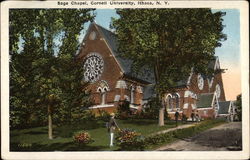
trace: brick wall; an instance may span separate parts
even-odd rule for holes
[[[121,76],[121,70],[115,59],[109,49],[104,39],[100,33],[95,26],[96,25],[92,25],[89,29],[89,30],[88,34],[95,30],[96,34],[96,39],[94,40],[90,40],[89,38],[89,34],[86,35],[85,44],[85,45],[81,51],[79,56],[81,57],[81,61],[84,62],[86,56],[92,52],[94,52],[98,53],[102,56],[104,63],[104,69],[102,74],[98,81],[95,82],[89,85],[88,87],[91,91],[93,99],[95,104],[100,104],[101,100],[101,97],[99,92],[97,92],[97,89],[101,81],[101,80],[105,80],[107,83],[110,89],[106,94],[105,102],[108,103],[113,103],[115,95],[118,91],[116,91],[115,87],[116,83],[119,79]]]
[[[184,97],[185,91],[190,91],[198,96],[198,94],[207,93],[211,93],[215,92],[216,85],[219,84],[221,89],[221,94],[219,100],[220,101],[225,101],[225,96],[223,84],[222,79],[222,75],[223,74],[219,73],[217,74],[216,74],[213,80],[212,86],[209,89],[209,82],[208,80],[204,78],[204,84],[203,89],[200,90],[198,87],[198,75],[196,74],[192,74],[190,81],[190,85],[186,88],[179,89],[175,92],[178,93],[180,96],[180,110],[184,112],[181,113],[184,114],[189,118],[191,117],[192,110],[196,111],[197,110],[192,108],[192,104],[196,104],[197,99],[190,97]],[[214,109],[207,109],[203,110],[199,110],[199,113],[202,118],[213,118],[215,113],[214,114]],[[169,112],[170,117],[173,119],[174,119],[174,114],[176,110],[173,110],[173,112]],[[188,107],[184,109],[184,104],[188,104]],[[177,104],[173,103],[174,106]],[[165,96],[169,94],[168,92]]]
[[[99,31],[95,25],[91,25],[87,34],[84,41],[85,45],[84,46],[81,50],[79,56],[80,60],[84,63],[85,59],[85,57],[89,54],[93,52],[99,53],[102,57],[104,62],[104,69],[101,76],[97,82],[91,83],[88,87],[88,88],[91,92],[91,96],[95,105],[100,105],[101,103],[101,94],[97,90],[100,85],[101,81],[103,80],[107,83],[109,87],[109,91],[106,92],[105,100],[105,104],[114,104],[115,108],[116,107],[120,104],[118,102],[114,102],[115,95],[120,95],[120,101],[125,100],[125,95],[129,97],[130,100],[131,98],[131,93],[130,86],[133,85],[136,87],[138,84],[134,82],[132,82],[126,81],[127,85],[127,89],[119,88],[115,88],[118,80],[122,79],[123,74],[121,69],[118,63],[112,54],[107,43],[105,41],[102,35]],[[139,105],[144,94],[140,93],[138,93],[135,89],[134,94],[134,103]],[[96,39],[92,40],[89,37],[91,32],[93,32],[93,30],[96,34]],[[115,109],[111,107],[112,108],[105,108],[106,111],[111,112],[115,111]],[[94,112],[97,113],[98,109],[93,109]]]

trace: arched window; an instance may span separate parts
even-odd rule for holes
[[[130,87],[130,93],[131,91],[130,96],[130,103],[133,104],[134,104],[134,94],[135,88],[132,84]]]
[[[107,82],[102,80],[99,84],[99,88],[98,86],[97,92],[101,93],[100,94],[100,98],[101,102],[100,104],[102,105],[106,104],[106,95],[109,90],[109,86],[108,86]]]
[[[166,102],[166,110],[173,110],[172,100],[172,96],[170,95],[171,94],[167,95],[165,102]]]
[[[180,108],[180,97],[178,93],[174,93],[173,96],[173,101],[175,105],[175,108]]]
[[[105,104],[106,94],[106,92],[102,92],[101,95],[101,105]]]

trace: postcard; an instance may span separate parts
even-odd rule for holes
[[[3,159],[249,159],[249,40],[248,3],[244,1],[155,1],[151,0],[129,1],[124,0],[100,1],[86,0],[82,1],[5,1],[1,3],[1,144],[1,154]]]

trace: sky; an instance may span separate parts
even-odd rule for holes
[[[226,72],[222,75],[226,100],[236,100],[236,96],[240,94],[241,92],[241,83],[240,60],[240,22],[239,17],[240,19],[240,14],[239,10],[235,9],[228,9],[224,10],[211,10],[214,12],[221,11],[226,12],[226,15],[222,18],[224,19],[223,24],[226,27],[222,30],[227,36],[227,40],[223,42],[221,47],[215,49],[215,55],[219,57],[220,65],[222,69],[227,69]],[[96,15],[95,22],[105,28],[109,29],[110,24],[111,20],[111,17],[118,18],[119,18],[114,9],[98,9],[95,11]],[[88,28],[89,23],[87,23],[84,28]],[[84,34],[83,34],[80,39],[82,40]]]
[[[226,14],[223,18],[224,20],[223,25],[225,25],[225,27],[223,31],[227,36],[227,40],[223,42],[221,47],[217,48],[216,48],[215,52],[217,56],[218,56],[220,60],[221,68],[227,69],[225,73],[223,74],[223,78],[224,88],[227,101],[228,100],[235,100],[237,95],[241,94],[241,81],[240,50],[240,14],[239,10],[235,9],[230,9],[226,10],[220,10],[227,13]]]

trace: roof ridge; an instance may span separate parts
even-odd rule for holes
[[[115,35],[115,33],[104,27],[96,23],[94,23],[96,26],[101,28]]]

